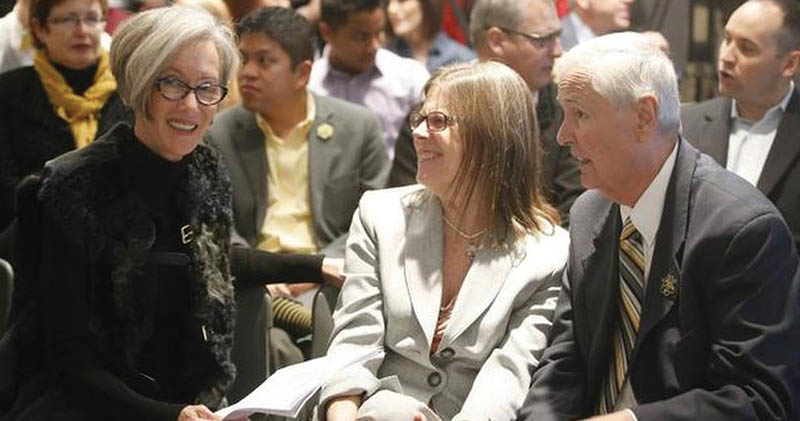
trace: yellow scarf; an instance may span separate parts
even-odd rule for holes
[[[109,67],[109,57],[105,51],[101,51],[100,58],[93,85],[86,90],[82,96],[76,95],[56,68],[51,64],[43,50],[37,49],[34,54],[33,62],[34,67],[40,78],[49,99],[52,104],[57,115],[66,121],[69,125],[73,135],[76,147],[81,148],[92,142],[97,134],[99,113],[106,102],[115,91],[117,86]]]

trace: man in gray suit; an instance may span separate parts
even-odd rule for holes
[[[265,8],[249,14],[236,25],[243,62],[238,79],[243,105],[231,108],[218,116],[209,133],[209,140],[220,148],[230,172],[234,190],[235,245],[261,248],[269,251],[298,253],[321,252],[328,256],[342,257],[350,221],[363,191],[384,187],[390,164],[379,119],[367,109],[336,99],[317,96],[307,91],[306,87],[313,57],[312,26],[289,8]]]
[[[793,81],[800,65],[800,5],[794,0],[751,0],[740,6],[731,16],[725,27],[725,32],[720,51],[718,69],[720,98],[686,106],[682,109],[683,135],[699,149],[710,155],[719,163],[747,180],[768,197],[782,213],[793,233],[795,245],[800,249],[800,117],[800,97]]]
[[[788,229],[776,208],[751,185],[721,167],[680,137],[679,98],[673,63],[644,36],[628,32],[603,36],[580,44],[562,56],[555,70],[565,117],[557,138],[579,159],[582,184],[590,189],[577,200],[571,210],[569,259],[547,347],[532,378],[531,389],[518,419],[526,421],[578,420],[594,416],[593,421],[701,420],[714,421],[786,421],[798,419],[800,354],[795,351],[800,344],[800,262]]]

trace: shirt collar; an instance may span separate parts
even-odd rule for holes
[[[778,112],[783,113],[786,109],[793,93],[795,89],[795,84],[791,79],[790,82],[789,88],[780,102],[766,111],[762,119],[769,117]],[[732,101],[731,114],[731,118],[734,120],[738,120],[747,121],[740,117],[737,110],[737,102],[734,98]]]
[[[387,64],[385,58],[386,51],[382,48],[379,48],[376,54],[374,65],[369,69],[363,72],[356,74],[351,74],[337,69],[333,67],[330,61],[330,45],[326,45],[323,49],[322,55],[321,57],[326,65],[323,69],[327,75],[332,75],[340,78],[349,79],[372,73],[376,73],[380,75],[384,74],[386,69]]]
[[[305,118],[296,125],[289,133],[295,130],[302,130],[303,134],[302,138],[306,138],[309,130],[315,118],[316,111],[315,108],[315,102],[312,94],[307,91],[306,106],[307,112]],[[255,113],[257,125],[261,130],[264,135],[268,138],[276,136],[270,125],[259,113]],[[289,135],[286,136],[288,139]]]
[[[574,11],[568,14],[568,19],[572,22],[575,32],[578,43],[589,40],[597,36],[594,32]]]
[[[667,188],[673,171],[676,159],[678,144],[677,140],[672,151],[653,180],[648,187],[637,201],[633,208],[625,205],[620,205],[620,214],[623,221],[630,217],[633,223],[642,236],[647,247],[652,247],[659,227],[663,210]]]

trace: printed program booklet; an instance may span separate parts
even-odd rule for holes
[[[357,352],[340,352],[334,355],[329,355],[282,368],[270,376],[259,386],[248,395],[237,403],[214,412],[225,419],[241,419],[252,414],[259,413],[295,418],[309,398],[335,373],[351,365],[375,358],[383,358],[383,348],[374,348]]]

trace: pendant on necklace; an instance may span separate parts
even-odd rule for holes
[[[471,263],[473,261],[479,249],[479,246],[475,244],[469,243],[466,250],[465,251],[465,255]]]

